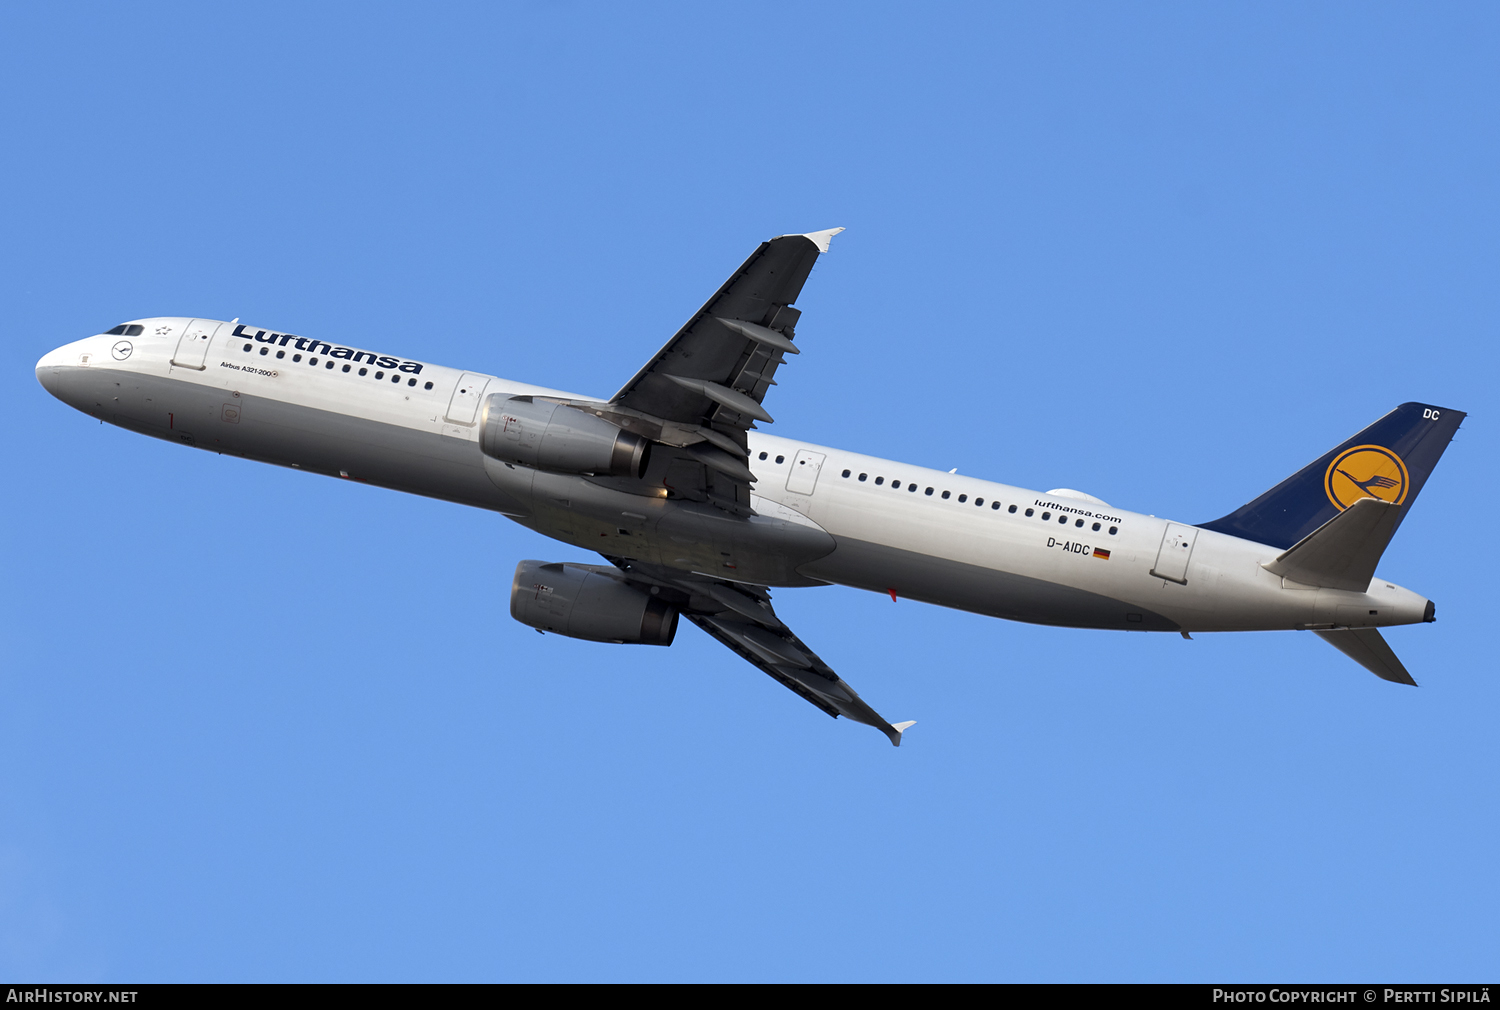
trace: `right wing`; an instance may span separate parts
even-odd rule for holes
[[[900,745],[902,733],[915,721],[892,724],[876,713],[860,696],[775,616],[766,587],[750,586],[606,555],[606,559],[626,574],[626,579],[645,586],[679,608],[680,614],[766,674],[834,718],[841,716],[873,727],[885,734],[895,747]]]

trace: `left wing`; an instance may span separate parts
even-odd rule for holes
[[[746,430],[755,420],[772,421],[761,405],[784,353],[798,353],[792,341],[800,311],[791,308],[820,253],[826,252],[833,236],[843,228],[802,235],[786,235],[764,242],[749,258],[628,383],[611,399],[611,403],[677,423],[697,425],[715,424],[727,429]]]
[[[807,234],[781,236],[763,243],[700,309],[607,404],[581,403],[576,405],[660,444],[652,456],[665,462],[653,467],[653,476],[675,497],[710,503],[739,515],[751,515],[749,486],[755,479],[749,468],[746,433],[757,421],[772,422],[762,403],[786,354],[800,353],[793,342],[800,311],[792,307],[818,257],[842,228]]]
[[[891,724],[873,710],[859,695],[775,616],[766,587],[744,585],[606,555],[606,559],[624,572],[628,580],[648,587],[666,602],[675,605],[686,618],[758,668],[832,717],[841,716],[877,728],[899,747],[903,733],[914,721]]]

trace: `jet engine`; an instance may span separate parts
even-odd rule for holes
[[[574,638],[610,643],[670,646],[674,638],[678,620],[678,611],[643,589],[627,582],[616,569],[599,566],[526,560],[518,563],[512,588],[511,613],[516,620],[531,627]]]
[[[482,452],[494,458],[539,469],[566,473],[642,477],[649,461],[650,441],[586,412],[560,403],[537,400],[530,396],[509,397],[497,393],[485,399],[481,418],[479,442]]]

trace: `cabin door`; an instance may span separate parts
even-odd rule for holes
[[[1152,575],[1181,584],[1187,584],[1186,573],[1198,531],[1196,527],[1186,526],[1175,523],[1168,523],[1159,550],[1155,566],[1151,570]]]
[[[220,328],[226,324],[211,320],[201,320],[195,319],[188,324],[179,340],[177,348],[171,359],[171,365],[204,371],[206,355],[213,338]]]

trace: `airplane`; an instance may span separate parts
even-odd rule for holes
[[[104,422],[183,445],[487,509],[553,539],[602,555],[607,565],[520,560],[511,585],[511,615],[536,630],[598,642],[669,646],[683,617],[824,713],[876,727],[897,747],[913,722],[888,723],[775,614],[769,590],[838,584],[1010,620],[1065,627],[1177,633],[1309,629],[1385,681],[1416,685],[1378,628],[1434,621],[1435,603],[1376,574],[1377,562],[1465,417],[1463,411],[1405,402],[1260,496],[1221,518],[1195,524],[1134,513],[1075,489],[1032,490],[768,434],[765,400],[780,367],[797,354],[798,298],[810,271],[842,228],[766,240],[613,397],[600,399],[228,320],[178,317],[139,319],[57,348],[39,359],[36,376],[51,395]]]

